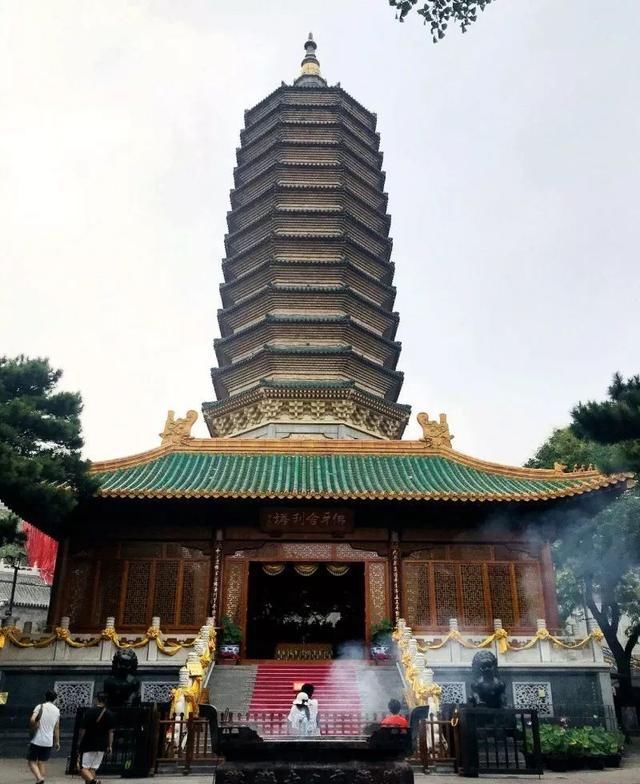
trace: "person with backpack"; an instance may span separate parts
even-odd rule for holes
[[[55,691],[46,691],[45,696],[45,701],[35,707],[30,719],[30,728],[32,735],[27,757],[28,765],[35,778],[37,784],[44,784],[45,776],[45,763],[49,760],[52,748],[55,744],[56,751],[60,750],[59,722],[60,718],[60,711],[54,704],[57,697]]]
[[[112,750],[115,718],[112,712],[106,708],[106,695],[102,692],[96,695],[96,706],[88,710],[85,715],[79,733],[79,741],[78,770],[83,780],[89,783],[98,782],[96,774],[103,760],[105,752],[109,754]]]

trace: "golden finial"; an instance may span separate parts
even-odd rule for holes
[[[316,86],[326,86],[326,82],[321,75],[319,62],[316,56],[317,45],[313,38],[313,34],[310,32],[304,46],[306,52],[301,64],[301,74],[295,81],[295,85]]]

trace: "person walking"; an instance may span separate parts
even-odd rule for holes
[[[60,740],[59,729],[60,711],[54,703],[57,698],[56,692],[50,690],[46,692],[44,702],[35,707],[30,719],[30,727],[32,734],[27,757],[28,765],[35,778],[37,784],[44,784],[46,771],[46,763],[50,757],[52,748],[55,744],[56,751],[60,751]]]
[[[115,718],[112,712],[106,708],[106,695],[102,692],[96,696],[96,706],[88,710],[85,715],[79,733],[79,749],[78,768],[80,775],[85,782],[97,782],[97,772],[103,760],[105,752],[109,754],[112,750]]]

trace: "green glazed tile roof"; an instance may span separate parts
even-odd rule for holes
[[[364,449],[358,449],[353,442],[336,442],[334,451],[319,453],[319,442],[306,442],[306,446],[283,448],[283,442],[245,442],[228,439],[194,440],[185,447],[163,447],[137,457],[94,465],[93,470],[101,486],[100,495],[127,497],[189,497],[309,499],[370,499],[492,501],[536,501],[581,494],[627,481],[625,476],[606,477],[593,471],[564,474],[554,471],[511,468],[480,462],[450,450],[430,452],[422,447],[412,447],[406,451],[386,449],[383,442],[372,442]],[[381,443],[379,451],[371,444]],[[405,442],[386,442],[397,445]]]

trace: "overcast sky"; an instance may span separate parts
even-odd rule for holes
[[[486,459],[515,464],[525,461],[579,399],[602,398],[613,371],[640,372],[639,264],[640,4],[637,0],[496,0],[465,36],[453,29],[436,47],[417,17],[398,25],[386,0],[265,1],[173,0],[0,0],[0,353],[48,356],[64,373],[64,387],[82,392],[87,457],[103,460],[155,447],[169,407],[179,414],[215,397],[210,380],[229,194],[244,110],[298,74],[306,33],[313,30],[323,73],[378,115],[392,224],[404,386],[399,400],[431,414],[447,411],[457,449]],[[207,435],[201,419],[193,432]],[[413,417],[408,437],[419,432]]]

